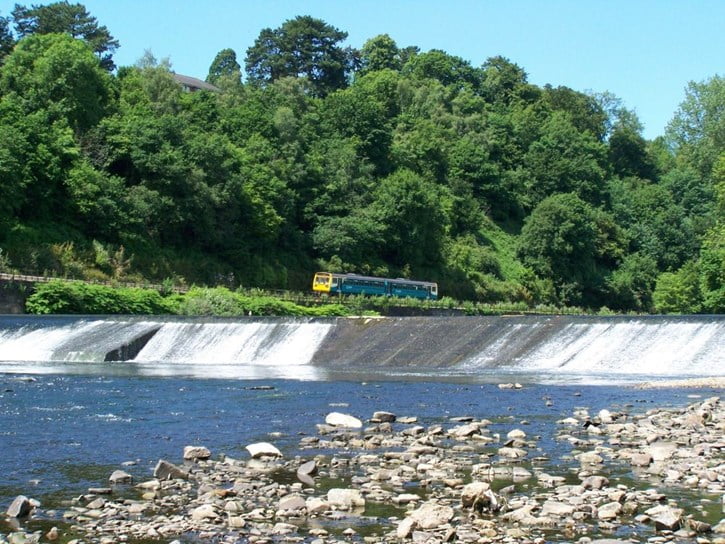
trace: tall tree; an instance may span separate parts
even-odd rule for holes
[[[79,133],[86,131],[103,117],[112,95],[112,77],[102,69],[87,44],[66,35],[50,34],[29,36],[21,40],[6,60],[0,75],[0,93],[5,94],[8,99],[20,102],[27,111],[48,111],[67,120],[69,126]]]
[[[260,83],[269,83],[288,76],[309,78],[316,95],[324,96],[335,90],[345,87],[347,83],[346,75],[352,65],[352,56],[350,51],[339,46],[339,42],[347,38],[347,33],[339,30],[321,20],[308,16],[299,16],[283,23],[281,27],[274,29],[263,29],[253,45],[246,51],[245,68],[250,81]]]
[[[690,82],[686,89],[686,95],[674,117],[667,126],[667,137],[682,157],[705,177],[709,177],[719,156],[725,149],[725,77],[717,75],[703,82]]]
[[[590,302],[592,298],[591,290],[596,287],[598,276],[597,272],[598,240],[596,217],[594,209],[576,195],[570,193],[551,196],[542,201],[528,218],[522,230],[519,242],[519,254],[524,263],[542,277],[553,279],[560,301],[567,304],[578,304]]]
[[[220,51],[216,56],[210,66],[206,81],[212,84],[217,84],[223,78],[227,78],[237,83],[241,81],[241,67],[237,61],[236,52],[232,49],[228,48]]]
[[[97,19],[91,15],[81,3],[71,4],[66,0],[45,5],[32,5],[28,7],[17,4],[12,13],[16,31],[20,38],[34,34],[64,33],[83,40],[88,43],[100,60],[104,69],[112,71],[115,67],[111,56],[120,44],[110,33],[105,25],[99,25]]]
[[[385,69],[400,70],[402,65],[400,57],[400,52],[395,41],[388,34],[382,34],[366,41],[360,53],[361,61],[361,73],[366,73]]]
[[[2,65],[4,58],[11,52],[14,45],[15,45],[15,41],[9,27],[9,21],[7,17],[0,16],[0,65]]]

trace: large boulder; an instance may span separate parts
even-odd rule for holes
[[[327,415],[325,419],[325,423],[330,426],[354,429],[358,429],[362,428],[363,424],[361,420],[353,416],[336,412],[332,412]]]
[[[377,422],[395,422],[396,419],[396,415],[390,412],[382,411],[375,411],[372,417],[372,421]]]
[[[113,484],[119,484],[132,483],[133,477],[129,474],[124,471],[120,470],[116,470],[109,476],[109,481]]]
[[[186,460],[205,460],[211,458],[211,453],[209,449],[203,446],[184,446],[183,457]]]
[[[666,505],[659,505],[649,509],[645,512],[651,519],[657,530],[677,530],[680,526],[682,518],[683,510]]]
[[[163,459],[160,459],[155,467],[153,475],[159,480],[184,479],[188,479],[189,473],[183,469]]]
[[[23,495],[18,495],[13,501],[7,511],[7,515],[10,517],[19,518],[25,517],[29,515],[32,509],[31,501],[27,497]]]
[[[435,503],[426,503],[422,505],[409,516],[415,522],[415,526],[421,529],[434,529],[449,522],[454,517],[454,512],[451,507]]]
[[[339,488],[333,488],[328,491],[327,497],[327,501],[330,505],[342,510],[350,510],[359,507],[365,507],[365,500],[359,490]]]
[[[265,442],[251,444],[246,446],[247,451],[248,451],[252,458],[257,458],[265,456],[274,457],[281,457],[282,453],[273,445],[269,443]]]

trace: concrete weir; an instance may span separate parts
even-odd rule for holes
[[[0,361],[40,361],[99,362],[122,361],[152,365],[245,365],[251,367],[291,366],[336,370],[395,369],[443,369],[471,374],[493,370],[522,372],[647,374],[669,376],[699,375],[708,376],[725,374],[725,316],[516,316],[464,317],[302,318],[207,318],[108,316],[0,316]]]

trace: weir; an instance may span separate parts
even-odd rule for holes
[[[642,317],[544,316],[353,318],[320,319],[306,318],[216,318],[60,316],[0,316],[0,361],[108,362],[119,361],[142,364],[193,365],[210,368],[221,365],[243,365],[263,367],[305,367],[336,370],[439,369],[467,374],[502,372],[547,373],[647,374],[656,376],[725,375],[725,316],[646,316]]]

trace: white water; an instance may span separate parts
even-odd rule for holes
[[[544,340],[507,364],[520,372],[570,373],[574,374],[589,373],[620,375],[683,376],[692,375],[711,376],[725,374],[725,328],[722,322],[693,322],[687,321],[655,322],[636,319],[624,322],[570,323],[546,336]],[[464,365],[469,369],[484,366],[517,342],[525,340],[526,335],[531,335],[536,325],[522,329],[520,325],[513,324],[500,337],[499,341],[470,358]]]
[[[331,324],[319,323],[291,323],[252,322],[243,324],[235,323],[166,323],[161,328],[139,353],[133,361],[143,363],[161,361],[170,361],[183,364],[235,364],[264,366],[285,365],[305,365],[309,363],[318,347],[331,328]]]
[[[481,321],[474,318],[460,320],[460,333],[466,335],[469,353],[461,353],[457,337],[441,335],[425,349],[444,356],[440,367],[426,366],[425,355],[418,347],[425,339],[418,331],[432,332],[430,318],[380,320],[366,325],[360,336],[327,338],[336,325],[331,322],[286,320],[192,321],[123,318],[97,319],[80,317],[49,320],[26,318],[21,324],[0,325],[0,372],[26,373],[65,372],[115,372],[147,375],[190,376],[209,378],[267,378],[320,379],[326,370],[325,357],[338,363],[330,366],[340,370],[363,372],[378,369],[377,363],[408,349],[408,370],[433,377],[448,373],[474,376],[513,373],[554,377],[588,376],[631,377],[641,375],[656,377],[725,375],[725,320],[718,318],[620,318],[614,319],[524,318]],[[132,361],[102,364],[106,354],[152,331],[156,332]],[[370,349],[361,365],[348,364],[357,353]],[[464,361],[454,366],[445,366],[446,352]]]
[[[0,329],[0,361],[61,361],[92,362],[103,361],[106,353],[152,329],[155,324],[141,321],[80,320],[63,324],[44,327],[25,326],[18,329]]]

